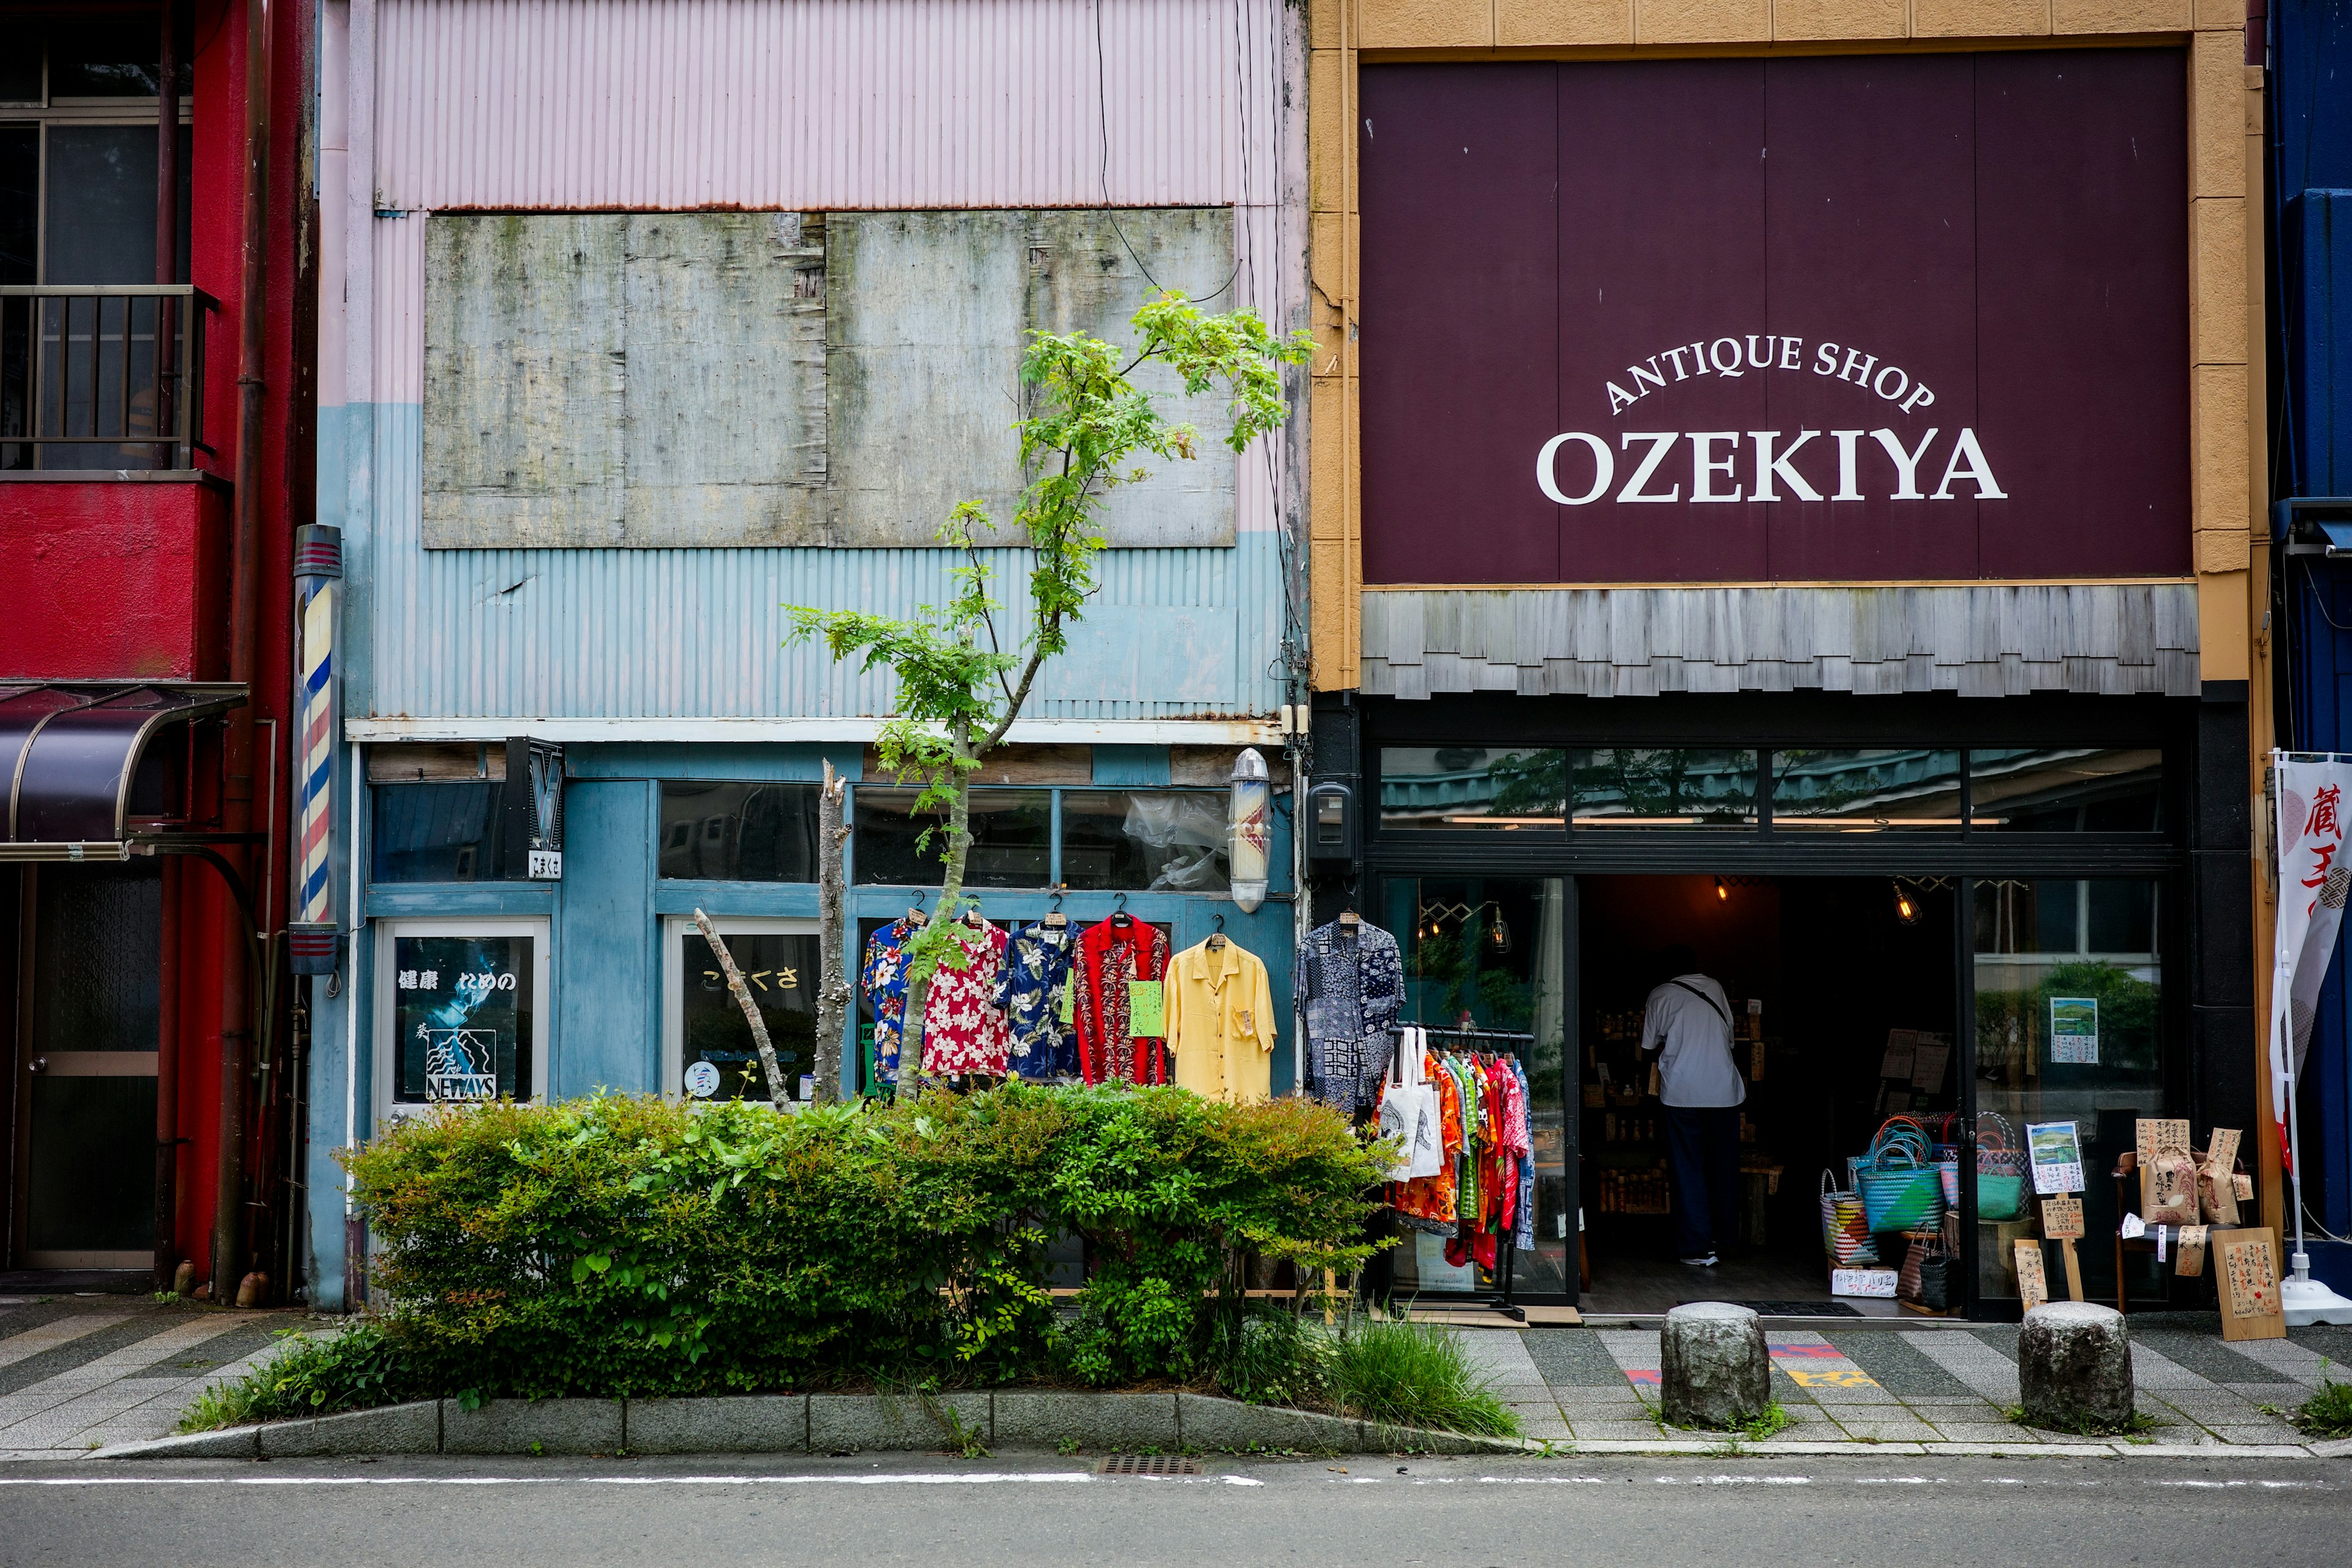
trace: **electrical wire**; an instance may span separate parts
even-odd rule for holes
[[[1100,147],[1100,180],[1105,214],[1123,247],[1145,279],[1162,293],[1171,291],[1152,272],[1131,244],[1118,222],[1108,183],[1108,103],[1107,71],[1102,28],[1103,0],[1096,0],[1093,6],[1097,60],[1097,102]],[[1236,245],[1235,269],[1217,289],[1205,295],[1186,295],[1193,303],[1202,303],[1216,299],[1232,288],[1240,268],[1240,245]]]

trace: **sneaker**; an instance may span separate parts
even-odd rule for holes
[[[1685,1265],[1696,1267],[1710,1268],[1717,1266],[1718,1258],[1717,1253],[1709,1252],[1704,1254],[1681,1258],[1679,1261]]]

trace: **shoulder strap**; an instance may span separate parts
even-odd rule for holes
[[[1725,1008],[1717,1003],[1713,997],[1699,988],[1677,978],[1669,983],[1686,991],[1706,1002],[1710,1009],[1729,1027],[1731,1021]]]

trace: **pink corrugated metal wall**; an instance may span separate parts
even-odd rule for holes
[[[400,208],[836,208],[1259,205],[1274,201],[1282,0],[385,0],[381,8],[376,108],[378,205]]]

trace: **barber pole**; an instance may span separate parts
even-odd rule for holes
[[[291,970],[297,974],[331,974],[337,969],[339,928],[333,917],[330,849],[335,739],[335,581],[342,576],[340,530],[329,525],[307,525],[298,530],[294,567],[298,634],[297,688],[299,738],[294,752],[296,805],[293,907],[295,917],[288,928]]]

